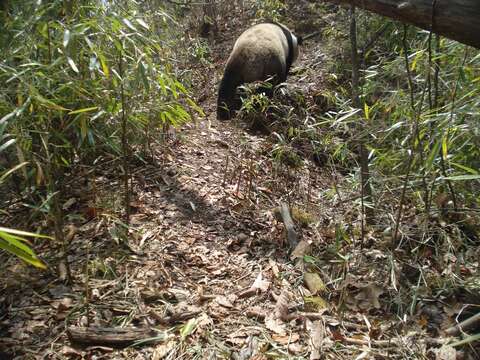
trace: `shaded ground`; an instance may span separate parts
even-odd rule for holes
[[[104,326],[114,324],[159,325],[158,319],[170,314],[192,313],[199,321],[193,344],[171,343],[177,347],[175,358],[183,351],[197,351],[201,354],[217,352],[229,345],[238,350],[249,336],[262,334],[265,329],[244,315],[250,310],[254,316],[263,316],[276,306],[270,291],[285,288],[280,277],[293,284],[301,279],[301,271],[288,262],[287,247],[282,229],[269,211],[278,200],[277,189],[287,185],[286,174],[272,175],[270,158],[257,155],[266,140],[245,133],[230,124],[215,124],[209,129],[206,122],[181,132],[184,139],[169,157],[174,160],[167,165],[135,170],[133,230],[128,242],[135,255],[105,239],[112,228],[107,214],[79,228],[72,245],[72,256],[76,286],[71,288],[52,277],[47,280],[30,271],[30,282],[15,281],[4,289],[3,303],[8,305],[5,310],[2,344],[12,349],[37,353],[40,358],[48,352],[54,359],[71,349],[61,349],[61,344],[68,344],[65,334],[65,324],[86,325],[82,265],[89,251],[92,264],[90,277],[91,297],[90,311],[92,324]],[[323,180],[320,175],[304,170],[304,174],[296,174],[295,197],[307,196],[308,188],[315,189],[310,195],[310,203],[317,203]],[[265,291],[243,295],[261,277]],[[312,229],[304,232],[305,239],[319,236]],[[153,347],[139,352],[149,354],[157,350]],[[282,341],[288,342],[286,334]],[[128,353],[138,350],[124,350]]]

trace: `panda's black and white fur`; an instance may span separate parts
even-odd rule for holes
[[[298,56],[298,47],[301,42],[301,38],[297,38],[286,26],[278,23],[262,23],[254,26],[242,33],[235,43],[232,51],[227,61],[225,71],[219,88],[217,106],[217,119],[222,120],[227,120],[231,118],[234,111],[238,109],[239,105],[235,100],[236,89],[240,85],[257,81],[264,81],[273,76],[274,85],[285,81],[291,66]]]

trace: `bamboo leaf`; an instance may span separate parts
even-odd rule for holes
[[[100,117],[101,116],[107,112],[105,110],[101,110],[97,112],[91,119],[91,121],[93,121]]]
[[[137,18],[136,21],[138,23],[143,27],[148,30],[150,30],[149,26],[148,25],[143,19],[139,18]]]
[[[462,175],[446,177],[440,178],[443,180],[457,181],[476,180],[480,180],[480,174],[475,175],[473,174],[465,174],[467,175]]]
[[[435,144],[429,155],[427,159],[426,166],[427,171],[429,171],[432,167],[434,161],[438,154],[440,147],[440,140],[438,140]]]
[[[81,117],[80,122],[80,127],[81,139],[84,140],[86,138],[88,129],[87,122],[85,117]]]
[[[416,53],[414,58],[411,64],[411,71],[415,71],[417,66],[417,62],[422,58],[424,51],[422,50]]]
[[[146,74],[146,69],[145,65],[142,60],[139,64],[139,70],[140,76],[146,90],[149,91],[150,87]]]
[[[5,232],[1,232],[2,234],[2,239],[3,239],[11,245],[14,246],[23,252],[29,255],[33,255],[34,254],[33,250],[29,247],[30,243],[28,240],[21,237],[9,234]]]
[[[0,125],[6,122],[11,118],[16,115],[16,111],[14,111],[4,116],[0,119]]]
[[[133,31],[137,32],[138,31],[128,19],[124,18],[122,20],[125,25]]]
[[[455,166],[472,174],[477,175],[480,173],[476,170],[471,168],[464,165],[453,162],[450,163]]]
[[[43,170],[39,162],[37,160],[35,163],[37,168],[36,177],[36,185],[39,186],[43,183],[45,178]]]
[[[7,141],[4,144],[0,145],[0,153],[10,146],[16,142],[16,139],[11,139]]]
[[[51,239],[51,237],[47,236],[24,231],[13,229],[8,228],[0,227],[0,249],[3,249],[13,254],[23,260],[37,267],[42,269],[46,269],[46,265],[37,257],[32,249],[27,245],[28,242],[29,241],[19,236],[35,237],[40,238],[47,238]]]
[[[364,106],[364,111],[366,120],[370,120],[370,109],[367,103],[365,101]]]
[[[340,123],[344,121],[358,113],[358,112],[362,110],[359,109],[351,109],[353,110],[349,111],[344,115],[339,118],[334,122],[339,123]]]
[[[71,34],[69,29],[67,29],[64,31],[63,42],[63,47],[66,48],[67,48],[68,45],[70,41],[70,34]]]
[[[74,72],[79,73],[79,71],[75,63],[72,58],[68,57],[67,56],[67,61],[70,66]]]
[[[3,227],[0,227],[0,232],[22,236],[39,238],[52,239],[54,239],[52,237],[44,235],[38,234],[20,230],[7,228]]]
[[[42,269],[46,269],[47,267],[35,254],[31,254],[27,253],[20,248],[22,247],[16,246],[22,244],[17,242],[10,242],[6,240],[5,236],[6,234],[0,231],[0,248],[5,250],[36,267]]]
[[[109,68],[107,64],[106,60],[103,54],[99,53],[98,56],[100,60],[100,65],[101,63],[102,70],[106,78],[108,78],[110,77],[110,73]]]
[[[93,111],[98,109],[98,106],[94,106],[96,107],[91,107],[79,109],[78,110],[70,111],[68,114],[70,115],[82,113],[87,112]]]
[[[442,143],[442,153],[443,159],[446,159],[448,154],[448,149],[447,136],[443,136]]]
[[[182,340],[186,340],[184,339],[191,334],[196,328],[197,324],[197,320],[196,318],[192,318],[180,329],[180,333]]]
[[[32,94],[32,97],[36,100],[42,105],[46,107],[51,109],[65,111],[69,111],[69,109],[63,107],[57,104],[52,101],[47,99],[42,96],[35,90]]]
[[[28,164],[28,162],[23,162],[10,169],[4,173],[4,174],[0,176],[0,184],[2,184],[8,176],[17,170],[24,167],[24,166]],[[0,232],[2,229],[3,228],[0,228]]]
[[[476,341],[480,340],[480,334],[474,334],[476,335],[471,335],[467,337],[466,338],[453,343],[449,344],[450,346],[455,347],[466,344]]]

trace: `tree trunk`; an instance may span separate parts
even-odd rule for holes
[[[350,4],[376,13],[385,16],[429,30],[444,36],[458,41],[465,44],[480,48],[480,0],[409,0],[405,1],[399,0],[328,0],[326,1],[342,4]]]

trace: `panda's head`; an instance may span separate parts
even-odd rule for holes
[[[290,55],[288,56],[289,58],[287,62],[289,62],[289,66],[294,62],[296,61],[299,55],[299,46],[301,46],[303,42],[303,40],[301,36],[297,36],[286,26],[280,23],[276,22],[270,22],[280,27],[282,30],[286,38]]]

